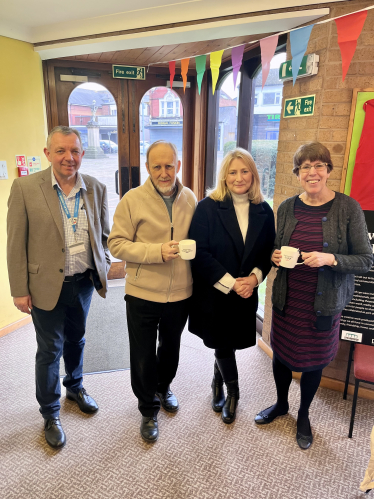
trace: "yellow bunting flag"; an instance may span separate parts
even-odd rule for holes
[[[181,76],[182,74],[184,92],[185,92],[187,80],[187,75],[189,64],[190,59],[188,58],[181,60]]]
[[[210,53],[210,66],[212,78],[212,86],[213,96],[215,92],[215,89],[219,74],[219,70],[222,62],[222,57],[224,50],[214,52]]]

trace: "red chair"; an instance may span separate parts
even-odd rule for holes
[[[348,438],[352,438],[353,427],[355,415],[359,384],[360,382],[364,382],[374,384],[374,347],[367,345],[351,343],[348,365],[343,399],[347,399],[347,392],[352,360],[354,351],[354,368],[355,386],[353,398],[351,418]]]

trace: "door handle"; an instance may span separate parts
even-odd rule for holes
[[[119,177],[119,172],[118,169],[115,173],[115,190],[117,195],[119,195],[119,181],[118,183]]]

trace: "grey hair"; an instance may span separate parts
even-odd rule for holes
[[[47,148],[49,151],[51,143],[51,140],[54,134],[59,133],[60,133],[66,136],[69,135],[74,134],[78,137],[81,147],[82,148],[83,148],[80,134],[78,130],[74,128],[66,126],[55,126],[50,132],[47,138]]]
[[[170,142],[163,140],[159,140],[154,142],[148,147],[146,154],[146,162],[148,166],[149,164],[149,155],[152,149],[156,147],[158,145],[163,144],[169,146],[173,151],[175,157],[176,163],[177,165],[178,161],[178,151],[176,145]]]

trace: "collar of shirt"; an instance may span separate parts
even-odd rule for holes
[[[76,194],[81,188],[87,191],[85,183],[82,176],[78,171],[77,174],[76,183],[75,185],[67,197],[71,197],[71,196]],[[53,169],[52,167],[51,170],[52,185],[53,189],[56,185],[62,192],[62,190],[54,174]]]

